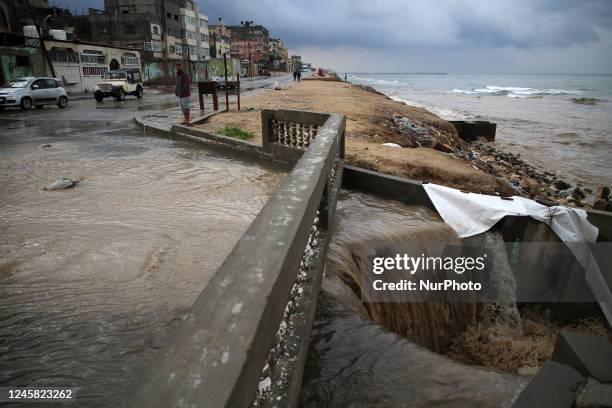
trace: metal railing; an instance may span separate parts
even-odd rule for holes
[[[297,400],[329,239],[328,227],[334,215],[342,180],[345,116],[295,111],[263,111],[262,116],[264,144],[270,151],[296,160],[294,167],[274,193],[197,299],[165,349],[134,387],[135,393],[125,405],[137,407],[197,406],[202,407],[248,407],[257,399],[258,406],[294,406]],[[305,131],[296,133],[302,140],[299,146],[293,146],[294,141],[285,141],[276,123],[280,120]],[[276,384],[266,393],[257,393],[261,380]]]

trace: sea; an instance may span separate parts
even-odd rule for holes
[[[542,170],[549,171],[572,184],[578,184],[588,188],[612,184],[612,75],[471,74],[349,73],[346,78],[351,82],[370,86],[396,100],[426,109],[447,120],[487,120],[497,123],[495,146],[506,152],[520,153],[524,160]]]

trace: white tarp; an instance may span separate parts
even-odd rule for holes
[[[434,184],[428,183],[422,185],[443,220],[457,233],[461,239],[487,231],[505,216],[529,216],[548,225],[568,247],[585,270],[588,285],[610,324],[612,324],[612,294],[593,256],[588,244],[595,244],[599,229],[588,222],[586,210],[558,206],[548,207],[526,198],[514,196],[507,200],[496,196],[462,192],[456,189]]]

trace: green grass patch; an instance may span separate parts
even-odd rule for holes
[[[248,139],[255,137],[255,133],[242,129],[238,127],[225,127],[216,131],[222,135],[243,140]]]

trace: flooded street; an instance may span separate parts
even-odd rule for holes
[[[177,323],[259,211],[284,175],[281,171],[220,156],[196,145],[143,134],[132,121],[133,112],[175,107],[175,99],[166,95],[96,105],[93,100],[74,102],[67,111],[50,108],[34,112],[3,112],[0,117],[0,216],[0,385],[59,385],[77,387],[78,406],[115,406],[130,391],[126,388],[166,342],[169,331]],[[44,187],[62,176],[81,181],[73,189],[45,192]]]

